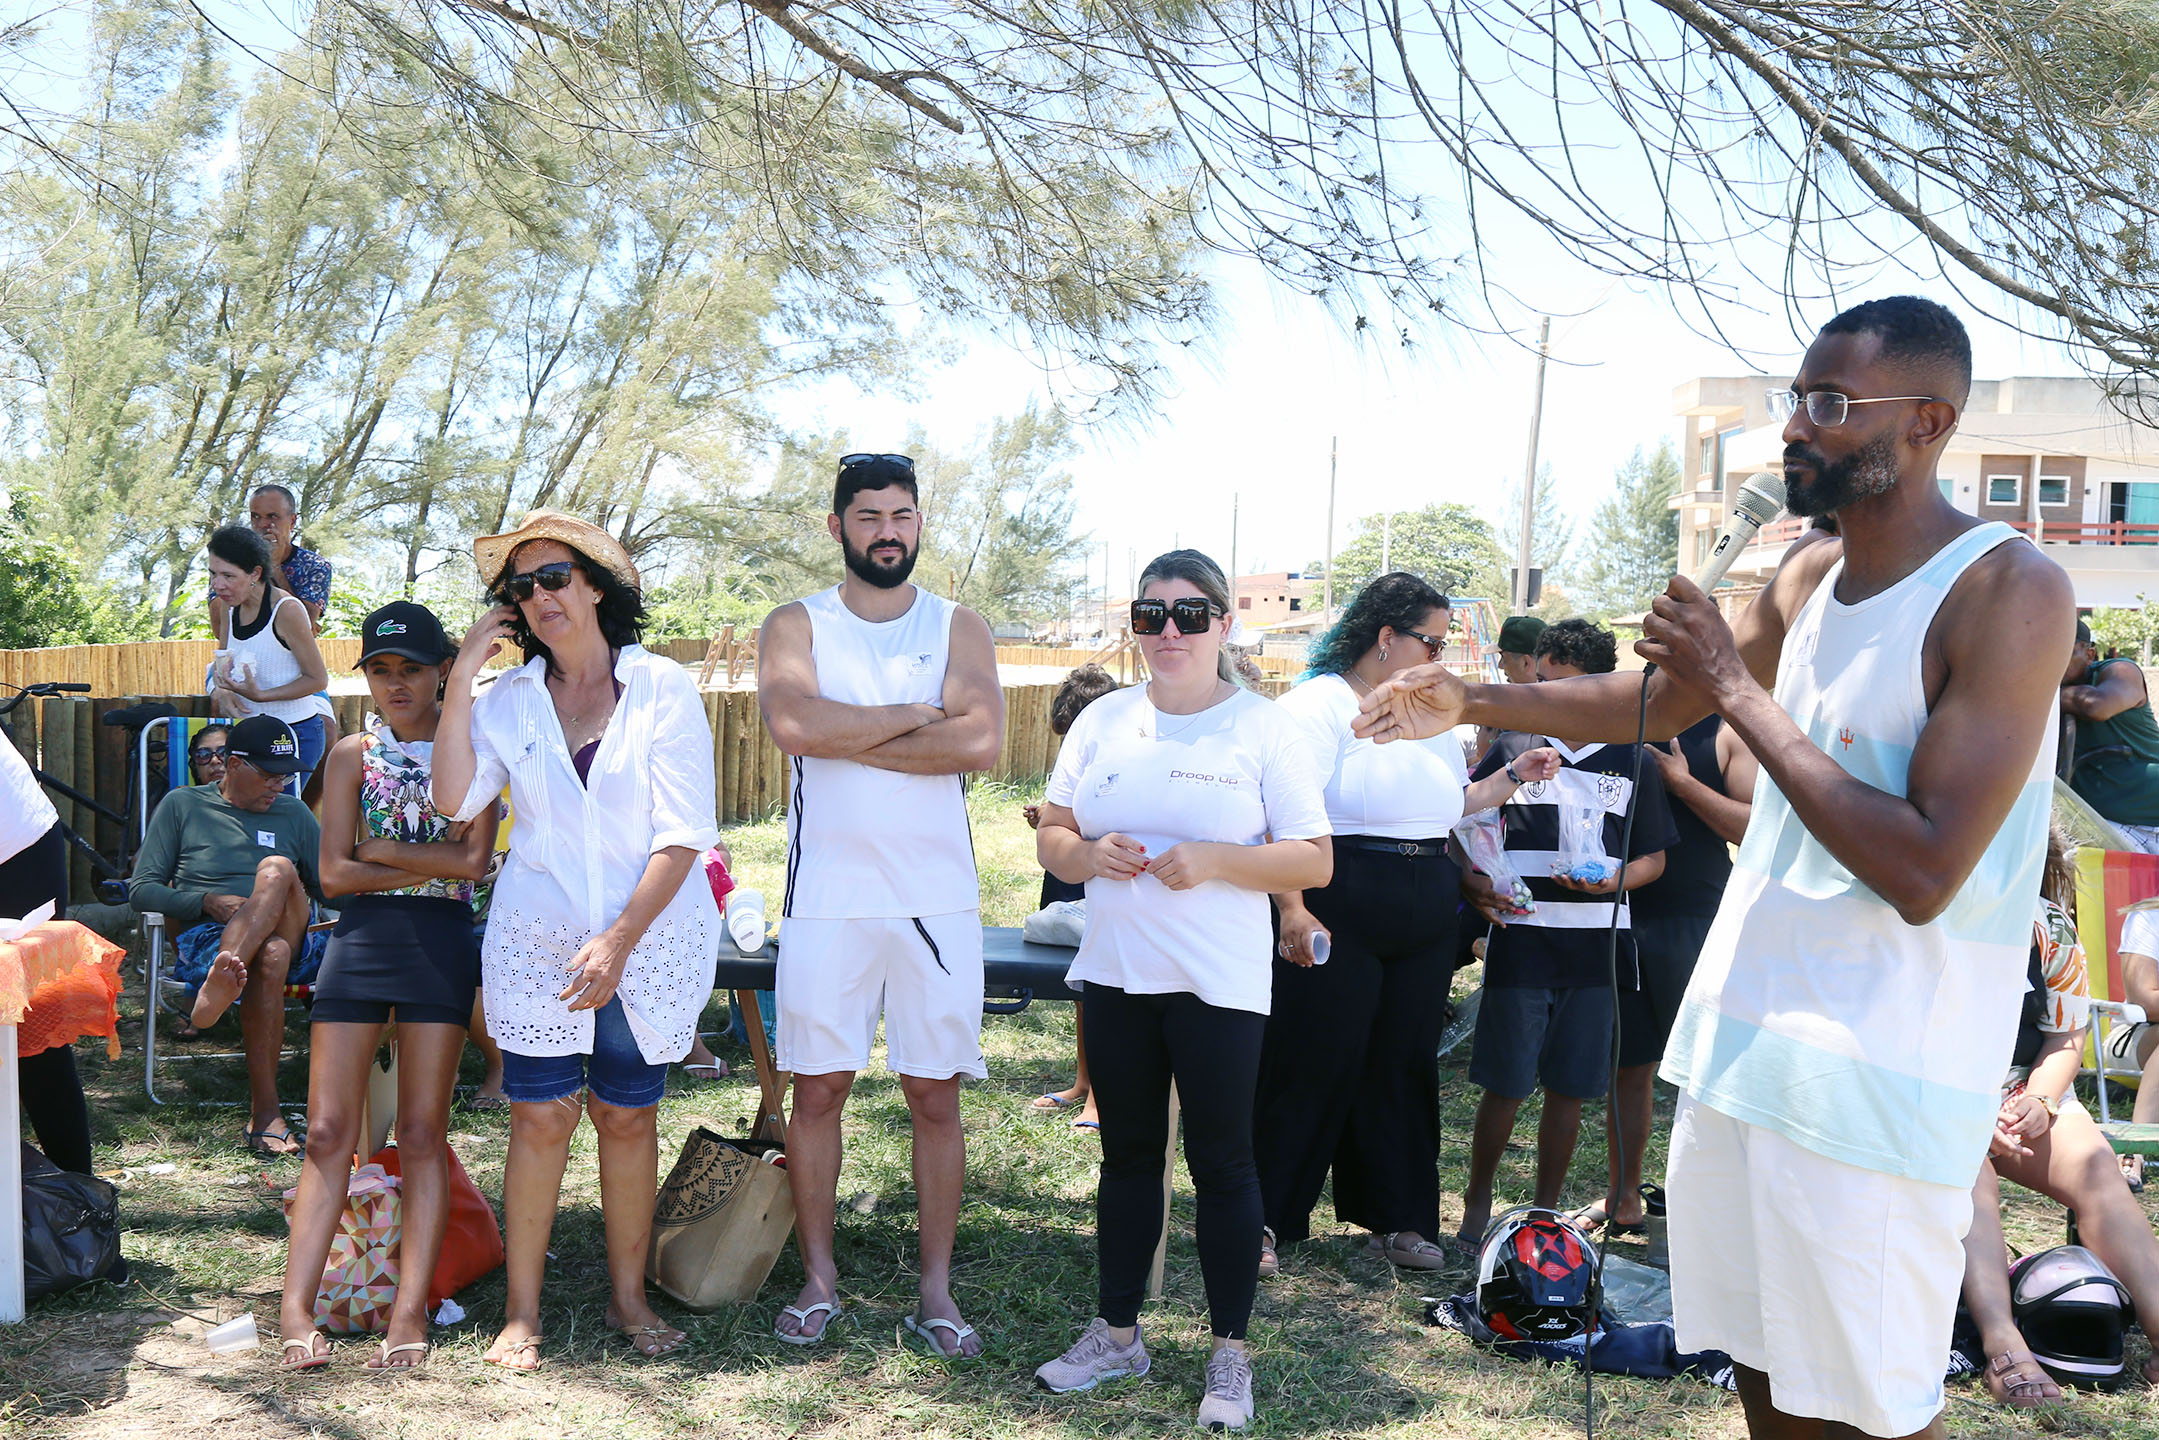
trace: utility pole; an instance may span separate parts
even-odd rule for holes
[[[1531,565],[1531,546],[1537,484],[1537,460],[1550,326],[1548,315],[1541,321],[1531,420],[1524,477],[1520,531],[1517,549],[1517,566],[1513,600],[1513,613],[1527,613]]]
[[[1330,437],[1330,476],[1326,526],[1323,595],[1323,623],[1332,624],[1333,598],[1333,542],[1338,450],[1338,437]]]
[[[1233,501],[1229,575],[1232,604],[1234,608],[1237,593],[1238,557],[1238,528],[1240,495],[1233,491]]]
[[[1391,510],[1383,513],[1383,531],[1380,573],[1391,573]]]

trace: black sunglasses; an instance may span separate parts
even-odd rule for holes
[[[188,752],[191,759],[197,761],[202,761],[227,756],[228,746],[221,744],[194,747]]]
[[[858,465],[881,461],[903,467],[909,474],[913,473],[914,463],[912,457],[903,454],[858,452],[844,455],[839,460],[839,470],[843,472]]]
[[[501,582],[499,594],[509,604],[531,599],[536,585],[550,592],[558,592],[567,587],[576,571],[574,562],[553,562],[539,567],[532,571],[513,574],[505,577]]]
[[[1421,642],[1426,648],[1430,658],[1436,660],[1445,648],[1445,637],[1435,637],[1405,628],[1397,631],[1400,634]]]
[[[1173,619],[1180,634],[1191,635],[1205,631],[1220,610],[1204,597],[1182,597],[1170,603],[1156,598],[1132,601],[1130,613],[1130,626],[1133,634],[1150,636],[1162,633],[1168,621]]]

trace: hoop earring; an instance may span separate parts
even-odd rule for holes
[[[1378,652],[1378,657],[1382,663],[1386,663],[1388,656],[1388,647],[1382,645]]]

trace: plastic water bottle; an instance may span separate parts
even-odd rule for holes
[[[1646,1264],[1659,1269],[1669,1269],[1669,1256],[1665,1191],[1653,1183],[1644,1183],[1638,1188],[1645,1204],[1645,1237],[1647,1244]]]
[[[1310,937],[1310,947],[1314,966],[1322,966],[1326,964],[1331,950],[1331,944],[1328,932],[1321,930],[1315,930]]]

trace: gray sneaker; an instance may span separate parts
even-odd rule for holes
[[[1055,1394],[1091,1389],[1102,1382],[1145,1375],[1151,1366],[1138,1326],[1129,1345],[1120,1345],[1114,1340],[1106,1321],[1098,1316],[1090,1322],[1074,1345],[1060,1357],[1037,1368],[1036,1380]]]
[[[1254,1413],[1252,1394],[1253,1378],[1249,1357],[1244,1348],[1224,1345],[1214,1350],[1207,1363],[1205,1392],[1198,1411],[1198,1423],[1204,1428],[1219,1430],[1240,1430],[1252,1420]]]

